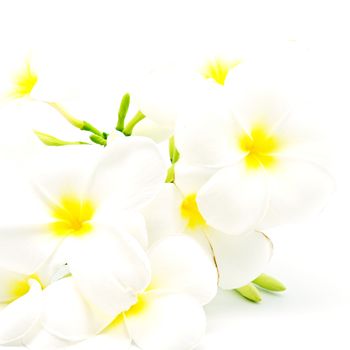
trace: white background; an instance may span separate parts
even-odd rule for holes
[[[331,139],[332,167],[337,184],[337,191],[324,212],[306,222],[276,229],[268,233],[274,242],[275,254],[267,271],[284,281],[289,289],[283,295],[263,294],[263,302],[258,305],[247,302],[232,292],[220,292],[214,302],[206,307],[208,318],[208,333],[198,350],[231,349],[350,349],[350,299],[350,204],[350,146],[350,63],[349,36],[350,30],[349,11],[347,1],[217,1],[107,1],[0,1],[0,56],[16,47],[35,47],[42,50],[54,50],[79,65],[79,59],[85,55],[87,62],[115,61],[124,73],[137,74],[138,65],[170,61],[191,62],[210,54],[224,53],[244,55],[283,56],[294,55],[308,74],[308,97],[317,111],[321,110],[320,123],[326,125]]]

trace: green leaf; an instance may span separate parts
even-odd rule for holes
[[[90,143],[80,141],[72,142],[68,141],[64,141],[57,138],[51,135],[47,134],[37,131],[33,130],[36,135],[40,140],[42,142],[46,145],[51,146],[57,146],[76,145],[81,145],[88,144]]]
[[[253,283],[267,290],[277,292],[281,292],[286,290],[286,288],[284,284],[275,278],[266,274],[262,274],[253,281]]]
[[[253,302],[257,303],[261,301],[262,299],[260,294],[258,290],[254,285],[250,284],[247,285],[236,289],[234,290],[237,292],[245,298]]]

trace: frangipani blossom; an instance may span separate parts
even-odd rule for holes
[[[14,272],[1,268],[0,269],[0,344],[6,344],[19,340],[28,332],[33,328],[40,318],[42,310],[42,287],[37,276],[34,275],[30,276]]]
[[[175,235],[159,241],[150,248],[148,255],[150,262],[152,278],[148,285],[137,294],[137,299],[129,309],[118,315],[101,333],[86,340],[67,347],[68,350],[116,349],[121,350],[130,348],[131,340],[143,350],[185,350],[193,349],[199,342],[205,331],[205,316],[202,306],[206,304],[215,296],[217,288],[217,273],[213,262],[194,241],[182,235]],[[52,284],[47,290],[46,298],[52,299],[51,304],[59,305],[64,308],[71,308],[73,317],[77,323],[75,330],[86,325],[86,314],[83,306],[76,307],[82,302],[74,284],[74,277],[68,277]],[[45,349],[52,343],[52,339],[45,330],[40,330],[35,337],[28,338],[25,343],[35,349]],[[54,317],[58,320],[61,315],[59,310],[51,310]],[[81,320],[76,318],[80,311]],[[57,348],[62,348],[59,343]]]
[[[36,271],[54,254],[61,254],[62,260],[68,264],[78,289],[91,306],[98,309],[98,323],[91,319],[90,331],[95,332],[105,327],[115,315],[128,308],[135,302],[136,296],[149,282],[150,276],[148,260],[138,240],[125,231],[125,225],[118,226],[117,217],[122,210],[135,209],[144,205],[156,195],[164,181],[166,171],[163,162],[155,144],[144,138],[131,138],[121,137],[115,139],[108,147],[95,149],[91,146],[51,148],[47,150],[31,164],[33,186],[29,187],[20,183],[21,175],[10,173],[11,180],[2,189],[2,211],[3,217],[1,231],[0,266],[29,275]],[[77,340],[87,337],[86,333],[74,334],[68,326],[70,317],[68,312],[65,319],[61,319],[61,323],[47,323],[45,327],[56,335],[68,339],[73,336]]]
[[[272,252],[272,245],[270,241],[263,233],[251,230],[241,235],[235,235],[235,232],[224,232],[218,227],[209,222],[205,213],[201,210],[202,198],[205,194],[204,190],[207,182],[216,170],[189,166],[178,163],[175,168],[175,183],[164,184],[161,192],[143,211],[146,220],[150,241],[156,241],[165,236],[180,232],[194,239],[216,263],[219,277],[219,286],[224,289],[233,289],[249,283],[261,273],[270,259]]]
[[[252,228],[263,229],[287,222],[297,220],[319,211],[325,204],[334,187],[332,178],[320,162],[324,148],[319,141],[304,129],[293,126],[293,121],[297,122],[287,98],[273,83],[273,79],[264,81],[258,78],[266,77],[267,73],[258,75],[257,70],[247,64],[241,64],[230,72],[224,87],[226,99],[220,94],[204,94],[202,104],[193,105],[191,109],[184,110],[178,122],[175,134],[176,144],[183,160],[191,164],[213,167],[220,170],[205,184],[198,206],[208,222],[225,232],[242,233]]]
[[[65,267],[60,261],[57,255],[50,259],[36,271],[30,275],[11,271],[0,267],[0,344],[4,344],[13,346],[19,344],[40,325],[43,308],[43,290],[60,276],[60,274],[64,274]]]

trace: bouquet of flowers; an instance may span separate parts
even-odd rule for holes
[[[2,163],[0,237],[0,344],[34,349],[128,349],[133,343],[143,350],[184,350],[196,348],[205,332],[206,319],[203,307],[215,297],[218,288],[235,291],[251,301],[260,302],[262,290],[280,292],[286,289],[280,281],[264,272],[274,250],[267,229],[313,215],[323,208],[334,188],[333,180],[327,170],[323,141],[294,108],[293,95],[282,72],[275,67],[247,61],[214,59],[198,70],[154,69],[122,96],[119,108],[107,131],[95,122],[79,118],[63,103],[45,93],[44,80],[29,59],[4,85],[2,114],[10,115],[28,105],[35,105],[46,118],[35,131],[29,126],[20,138],[13,129],[1,141],[0,159]],[[70,140],[57,129],[49,133],[45,128],[55,129],[56,121],[73,130],[79,139]],[[33,116],[27,115],[29,125]]]

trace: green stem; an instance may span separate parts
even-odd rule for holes
[[[91,132],[96,135],[102,138],[104,138],[104,136],[103,132],[100,131],[91,124],[85,121],[83,121],[83,125],[81,129],[82,130]]]
[[[57,138],[51,135],[47,134],[34,130],[34,132],[41,142],[48,146],[57,146],[76,145],[84,145],[89,144],[89,143],[81,141],[65,141]]]
[[[55,102],[47,102],[47,104],[54,108],[57,112],[58,112],[72,125],[77,128],[82,129],[84,125],[84,121],[78,119],[74,117],[69,113],[59,104]]]
[[[129,108],[130,100],[130,96],[128,93],[124,95],[121,101],[118,114],[118,120],[116,128],[116,130],[123,132],[124,128],[124,122]]]
[[[140,110],[128,123],[124,129],[123,133],[127,136],[129,136],[131,135],[134,128],[139,122],[145,118],[145,116]]]

